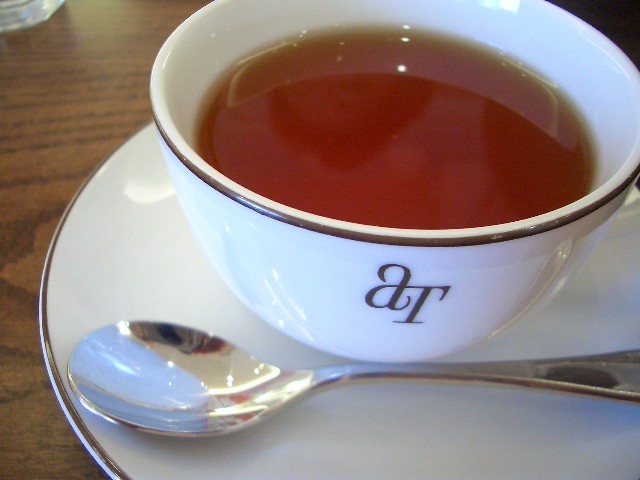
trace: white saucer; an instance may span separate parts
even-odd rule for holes
[[[339,361],[291,341],[253,316],[229,293],[201,256],[185,224],[164,168],[152,125],[147,127],[130,139],[94,172],[68,209],[53,240],[43,275],[40,314],[42,343],[51,380],[65,415],[92,456],[113,478],[150,479],[367,479],[439,479],[632,480],[640,478],[640,407],[552,393],[446,385],[363,385],[330,391],[299,404],[252,429],[229,436],[196,440],[152,436],[109,423],[85,411],[70,392],[66,377],[66,364],[73,346],[90,330],[124,319],[158,319],[191,324],[222,335],[271,362],[285,366],[306,366]],[[526,317],[494,341],[456,356],[460,359],[526,357],[588,353],[640,347],[640,214],[619,219],[589,263],[554,302],[537,314]]]

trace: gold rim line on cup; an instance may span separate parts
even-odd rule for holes
[[[374,227],[378,230],[387,230],[389,234],[368,232],[350,229],[350,226],[368,227],[365,225],[327,218],[327,222],[336,223],[341,226],[333,226],[321,221],[324,217],[288,207],[285,207],[300,214],[285,213],[258,200],[250,199],[209,175],[193,163],[173,142],[163,127],[154,109],[153,114],[156,127],[164,142],[181,163],[203,182],[230,199],[261,214],[281,222],[319,233],[363,242],[403,246],[418,246],[441,247],[470,246],[502,242],[534,235],[558,228],[584,217],[609,204],[634,185],[640,175],[640,163],[635,169],[623,182],[605,195],[576,210],[551,219],[502,231],[486,232],[492,230],[522,223],[529,223],[536,218],[552,215],[560,209],[535,217],[514,222],[509,224],[453,230],[417,230]],[[409,236],[410,232],[418,232],[417,236]],[[253,193],[257,199],[262,199],[261,195]],[[303,217],[319,218],[318,221]],[[561,208],[566,209],[570,204]],[[280,205],[270,199],[272,203]]]

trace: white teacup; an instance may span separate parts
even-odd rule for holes
[[[599,32],[562,10],[541,0],[325,0],[317,2],[301,0],[217,0],[190,17],[172,34],[158,54],[151,77],[152,104],[168,167],[184,212],[204,251],[223,279],[250,309],[282,332],[309,345],[331,353],[358,359],[395,362],[419,361],[447,354],[489,338],[532,306],[557,291],[598,242],[640,174],[640,74],[626,56]],[[194,150],[198,115],[213,83],[230,65],[259,48],[307,31],[333,26],[373,25],[409,25],[415,29],[443,32],[495,48],[525,62],[568,94],[584,117],[594,139],[597,168],[594,190],[581,199],[549,213],[501,225],[453,230],[406,230],[356,224],[299,211],[265,198],[228,179],[205,162]]]

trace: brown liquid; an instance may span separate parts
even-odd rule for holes
[[[301,210],[341,220],[388,227],[428,229],[461,228],[505,223],[548,212],[577,200],[590,190],[594,168],[587,133],[571,104],[539,76],[502,54],[447,38],[401,29],[382,28],[373,30],[324,32],[267,50],[238,64],[216,88],[211,103],[205,106],[199,134],[199,150],[204,159],[232,180],[270,199]]]

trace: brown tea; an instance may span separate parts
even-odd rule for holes
[[[244,187],[283,204],[326,217],[365,224],[399,228],[442,229],[482,226],[511,222],[544,213],[571,203],[590,191],[594,169],[589,135],[574,107],[553,84],[520,62],[488,48],[408,28],[386,28],[323,32],[283,42],[242,60],[214,88],[210,102],[203,110],[198,140],[200,155],[215,168]]]

